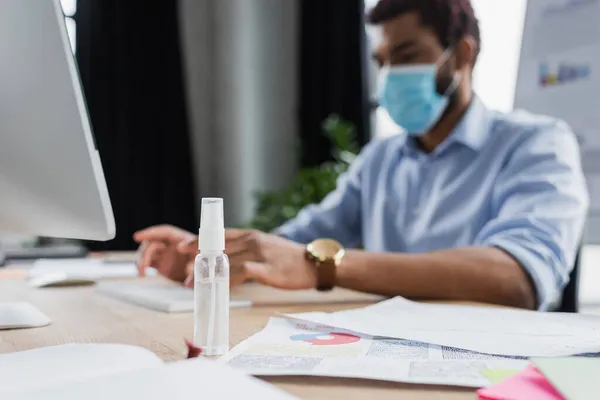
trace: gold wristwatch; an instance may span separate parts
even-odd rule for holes
[[[314,262],[317,272],[317,284],[316,289],[320,291],[328,291],[332,290],[336,282],[336,271],[345,253],[344,247],[337,241],[330,239],[317,239],[306,246],[306,255],[307,259]]]

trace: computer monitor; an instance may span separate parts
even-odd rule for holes
[[[99,156],[94,141],[76,65],[70,44],[59,0],[0,0],[0,231],[29,234],[39,236],[105,241],[115,236],[115,222]]]

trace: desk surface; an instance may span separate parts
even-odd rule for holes
[[[49,316],[53,322],[50,326],[26,330],[0,331],[0,353],[68,343],[118,343],[142,346],[154,352],[166,361],[183,359],[186,351],[183,339],[192,337],[193,327],[191,314],[167,314],[153,311],[127,304],[96,293],[94,287],[85,287],[30,289],[22,279],[0,279],[0,301],[27,301],[35,305]],[[283,292],[250,284],[237,289],[233,295],[257,301],[259,305],[249,309],[231,309],[231,344],[235,345],[263,328],[270,316],[274,316],[276,311],[291,312],[301,312],[315,310],[332,311],[363,306],[373,301],[372,297],[341,290],[325,295],[313,291],[299,292]],[[267,378],[271,383],[304,399],[357,399],[374,398],[381,400],[402,398],[410,400],[433,399],[477,399],[473,390],[331,378],[296,377]],[[292,305],[293,301],[302,301],[311,303],[302,306]]]

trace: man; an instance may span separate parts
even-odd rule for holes
[[[234,272],[233,284],[250,278],[278,288],[293,289],[341,287],[390,296],[473,301],[544,310],[555,308],[568,279],[581,238],[588,202],[576,137],[563,122],[522,112],[504,114],[488,110],[473,93],[472,72],[481,45],[478,24],[469,0],[382,0],[369,12],[369,22],[380,29],[382,40],[374,55],[382,68],[380,103],[406,132],[390,138],[370,142],[334,190],[321,204],[308,207],[274,234],[229,229],[226,246]],[[170,278],[182,281],[186,278],[185,266],[193,257],[195,235],[163,225],[138,232],[134,238],[143,243],[140,269],[153,265]]]

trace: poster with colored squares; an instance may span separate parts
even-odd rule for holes
[[[600,0],[527,0],[518,68],[517,81],[514,94],[514,109],[550,116],[566,122],[577,138],[583,170],[589,191],[590,203],[585,235],[586,243],[600,244],[600,121],[598,93],[600,86],[600,60],[598,56],[600,48]]]

